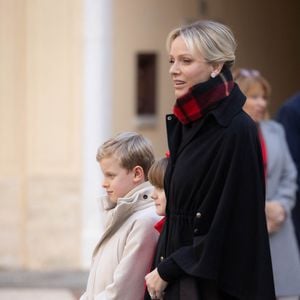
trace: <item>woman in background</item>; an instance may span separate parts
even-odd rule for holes
[[[265,167],[266,181],[266,209],[265,207],[271,250],[271,255],[273,267],[275,288],[277,299],[283,300],[298,300],[300,293],[300,263],[296,239],[291,216],[291,210],[295,204],[295,198],[297,187],[296,182],[297,174],[295,166],[291,158],[287,144],[283,127],[278,123],[269,119],[267,109],[270,96],[270,86],[266,79],[256,70],[238,69],[233,74],[236,82],[247,98],[244,109],[253,119],[258,125],[259,131],[261,135],[261,144]]]

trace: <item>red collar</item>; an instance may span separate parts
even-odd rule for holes
[[[160,234],[162,230],[165,223],[166,218],[164,217],[154,225],[154,227]]]

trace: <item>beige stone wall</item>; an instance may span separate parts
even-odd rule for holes
[[[81,238],[81,209],[84,204],[81,198],[82,172],[81,164],[83,116],[84,103],[83,96],[83,51],[84,45],[83,30],[83,14],[84,0],[0,0],[0,139],[2,143],[0,150],[0,203],[1,207],[0,232],[0,268],[27,268],[32,269],[75,268],[80,266]],[[154,128],[142,130],[154,143],[157,152],[160,156],[166,149],[163,115],[169,111],[173,96],[167,76],[168,60],[165,52],[164,39],[169,30],[189,18],[194,18],[197,11],[196,1],[173,1],[162,1],[114,1],[112,18],[113,22],[113,101],[107,103],[113,107],[113,126],[114,132],[125,130],[140,130],[135,125],[134,103],[135,83],[134,56],[137,51],[156,51],[158,55],[158,122]]]
[[[127,1],[119,0],[115,0],[113,8],[113,27],[114,31],[113,40],[113,130],[114,133],[124,130],[128,130],[139,131],[152,140],[155,146],[156,156],[162,156],[167,149],[165,129],[165,114],[171,112],[174,101],[174,95],[168,73],[169,64],[165,46],[165,40],[167,35],[170,30],[189,20],[197,19],[199,15],[199,1],[193,0],[166,0],[162,1],[158,0],[149,1],[133,0]],[[157,68],[157,121],[155,126],[147,128],[140,128],[137,124],[135,109],[136,88],[135,57],[136,53],[143,52],[156,52],[158,57]]]
[[[80,185],[81,159],[80,161],[82,86],[82,72],[81,1],[57,0],[0,0],[0,7],[0,138],[1,142],[0,159],[0,204],[1,208],[0,229],[0,268],[67,268],[80,266]]]
[[[272,94],[270,106],[271,114],[274,115],[282,103],[290,96],[300,89],[299,76],[296,75],[300,69],[300,40],[299,36],[300,20],[299,16],[300,8],[300,3],[298,0],[282,1],[266,1],[254,0],[250,1],[230,0],[225,1],[221,0],[205,0],[208,4],[207,16],[222,21],[231,26],[236,36],[238,42],[237,59],[236,66],[257,69],[268,79],[272,87]]]
[[[84,27],[83,14],[84,0],[0,0],[0,204],[0,268],[55,269],[80,267],[82,219],[82,206],[85,205],[81,196],[82,180],[82,143],[83,113]],[[113,9],[112,14],[113,27],[112,48],[112,99],[107,99],[107,105],[112,105],[112,134],[126,130],[140,131],[154,142],[156,156],[162,156],[167,150],[164,115],[172,110],[174,97],[168,73],[168,56],[165,50],[165,37],[171,29],[185,22],[203,17],[223,21],[233,28],[239,44],[237,65],[260,69],[270,81],[273,87],[273,112],[284,99],[299,88],[297,72],[300,66],[300,41],[297,37],[300,19],[296,17],[300,7],[297,0],[290,1],[289,5],[272,1],[172,0],[112,0]],[[136,83],[135,55],[139,52],[156,52],[158,56],[157,83],[157,120],[153,127],[142,128],[137,125],[135,111]]]
[[[114,22],[114,30],[113,43],[114,47],[113,85],[114,89],[113,94],[113,131],[118,132],[122,130],[136,130],[141,132],[152,139],[155,145],[156,155],[161,157],[167,147],[165,137],[164,115],[171,111],[174,102],[174,98],[168,74],[168,59],[165,49],[165,38],[170,29],[185,22],[202,18],[218,20],[227,24],[232,28],[236,36],[238,44],[236,67],[258,68],[267,78],[270,82],[273,90],[270,110],[273,115],[283,101],[289,96],[300,89],[299,81],[296,74],[300,67],[300,42],[298,30],[300,23],[299,15],[300,5],[298,0],[291,0],[288,4],[284,2],[262,1],[216,0],[186,1],[182,0],[148,1],[133,0],[129,1],[115,0],[113,12]],[[158,110],[156,126],[147,128],[139,128],[136,124],[135,106],[134,102],[136,97],[135,54],[142,51],[152,51],[158,54],[157,98],[158,102]]]
[[[0,112],[0,139],[1,143],[0,152],[0,221],[0,264],[3,266],[9,266],[16,267],[24,264],[24,238],[24,225],[24,192],[25,188],[24,181],[25,156],[26,150],[24,146],[25,134],[25,118],[24,114],[25,108],[25,62],[24,64],[25,50],[24,38],[25,30],[25,7],[23,2],[19,3],[16,1],[0,1]]]

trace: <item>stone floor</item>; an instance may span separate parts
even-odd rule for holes
[[[82,271],[65,271],[45,272],[23,271],[0,271],[0,300],[27,300],[31,299],[35,300],[77,300],[84,290],[87,280],[88,272]]]
[[[72,300],[79,299],[71,293],[71,292],[67,290],[57,289],[14,289],[1,288],[0,291],[0,299],[3,300],[27,300],[31,299],[42,300]]]

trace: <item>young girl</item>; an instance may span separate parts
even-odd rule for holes
[[[154,201],[156,209],[156,213],[160,216],[165,216],[166,210],[166,198],[164,188],[164,177],[168,162],[168,158],[164,157],[154,162],[154,163],[151,167],[148,174],[148,178],[150,182],[154,187],[154,189],[151,195],[151,197]],[[156,222],[155,228],[159,231],[157,232],[161,232],[163,226],[166,218],[162,218],[157,224]]]

